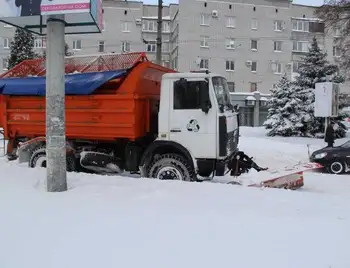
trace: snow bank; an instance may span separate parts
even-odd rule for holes
[[[200,267],[289,268],[346,268],[350,267],[350,258],[348,251],[350,244],[350,176],[334,176],[319,174],[305,175],[306,187],[299,191],[250,188],[230,185],[207,183],[190,183],[129,178],[117,176],[101,176],[85,174],[68,174],[69,191],[62,193],[47,193],[42,188],[46,169],[29,169],[14,162],[9,163],[0,158],[0,267],[9,268],[85,268],[108,267],[149,268],[159,267],[174,268]],[[275,163],[279,165],[290,164],[304,157],[304,141],[285,140],[264,137],[262,128],[242,128],[242,148],[270,166]]]

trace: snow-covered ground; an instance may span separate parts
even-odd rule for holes
[[[84,174],[68,174],[70,191],[62,193],[46,193],[43,188],[45,169],[32,169],[0,159],[0,268],[94,268],[98,267],[155,268],[231,267],[255,268],[350,268],[350,176],[340,176],[312,173],[305,174],[305,188],[295,191],[251,188],[217,183],[191,183],[129,178],[116,176],[108,177]],[[308,160],[307,143],[314,150],[324,145],[322,140],[287,138],[265,138],[262,128],[242,128],[241,148],[256,159],[260,165],[278,168]],[[244,177],[248,180],[260,174],[253,172]]]

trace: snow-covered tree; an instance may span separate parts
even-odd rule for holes
[[[10,46],[10,55],[8,61],[8,69],[12,68],[24,60],[32,59],[37,57],[36,53],[34,51],[34,38],[33,34],[27,31],[20,28],[17,28],[15,32],[14,38]]]
[[[294,86],[288,79],[286,74],[284,74],[279,81],[275,88],[271,89],[271,97],[268,102],[268,114],[267,119],[264,123],[265,128],[269,130],[267,134],[269,136],[274,136],[278,135],[283,136],[298,136],[302,134],[301,132],[303,125],[300,119],[301,115],[299,114],[301,110],[300,107],[303,103],[298,99],[293,97],[295,91]]]
[[[315,87],[315,83],[328,81],[338,83],[344,82],[344,78],[338,74],[339,69],[336,65],[330,64],[327,60],[327,53],[322,51],[319,47],[316,39],[314,36],[309,51],[303,59],[299,66],[298,71],[299,75],[294,83],[295,88],[294,97],[302,101],[304,103],[301,107],[300,114],[302,113],[301,122],[304,126],[301,130],[303,136],[318,137],[323,137],[324,133],[324,118],[314,118]],[[337,132],[337,136],[341,137],[346,134],[340,127]]]

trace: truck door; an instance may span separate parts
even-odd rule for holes
[[[170,140],[174,141],[182,145],[190,151],[195,158],[207,158],[216,159],[216,136],[217,122],[215,109],[211,108],[207,113],[203,112],[201,106],[201,87],[203,90],[203,86],[209,87],[208,82],[204,79],[199,81],[197,77],[196,79],[183,79],[175,80],[171,89],[173,91],[170,95],[169,120],[169,132]],[[211,104],[213,103],[213,96],[209,95]],[[210,90],[208,94],[212,94]]]

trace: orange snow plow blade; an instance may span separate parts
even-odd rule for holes
[[[277,171],[266,171],[262,173],[259,173],[260,176],[259,181],[260,182],[250,183],[245,186],[252,187],[258,187],[291,189],[292,190],[298,189],[304,186],[304,172],[319,169],[324,167],[317,163],[308,163],[306,164],[298,165],[281,170]],[[235,184],[244,185],[241,183],[236,181],[232,181],[227,184]]]

